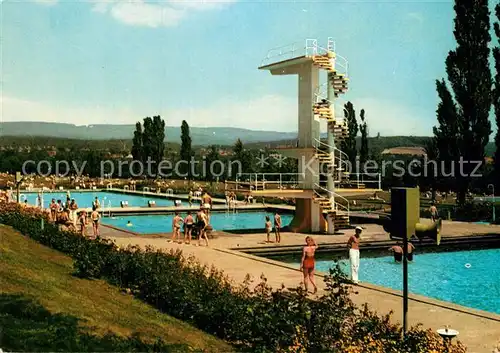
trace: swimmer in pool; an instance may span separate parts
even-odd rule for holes
[[[403,258],[403,249],[401,245],[402,245],[400,241],[399,241],[393,246],[388,250],[393,252],[395,262],[401,262]],[[413,252],[415,248],[409,241],[408,244],[408,250],[407,248],[408,254],[408,261],[413,261]]]
[[[395,245],[390,248],[388,250],[393,252],[393,254],[395,262],[400,262],[402,261],[403,253],[403,248],[401,247],[401,243],[398,241]]]
[[[134,225],[130,222],[132,221],[128,221],[126,225],[127,227],[131,227]]]

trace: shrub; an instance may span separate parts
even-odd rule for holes
[[[372,352],[417,353],[444,352],[445,348],[436,334],[415,327],[410,330],[405,340],[401,339],[401,327],[391,323],[390,314],[380,318],[366,306],[357,309],[350,298],[352,287],[337,268],[332,269],[325,279],[327,290],[319,300],[309,300],[302,289],[288,290],[281,288],[273,290],[264,278],[252,289],[249,276],[242,284],[235,285],[221,271],[201,265],[192,258],[187,258],[175,251],[166,252],[149,248],[144,250],[131,246],[122,249],[104,239],[89,240],[73,233],[59,230],[57,226],[47,223],[46,215],[34,209],[25,209],[13,204],[1,204],[0,209],[0,223],[10,225],[43,244],[66,253],[74,258],[75,273],[80,277],[105,279],[164,312],[192,324],[233,344],[257,352]],[[466,351],[461,344],[453,344],[446,352],[459,353]],[[41,230],[42,218],[46,224]]]

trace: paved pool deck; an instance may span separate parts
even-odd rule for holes
[[[265,234],[230,234],[222,232],[215,233],[218,237],[210,240],[210,247],[173,243],[167,242],[170,233],[151,235],[137,235],[132,232],[102,226],[102,236],[112,239],[120,246],[137,245],[142,247],[151,246],[164,250],[181,249],[185,255],[192,255],[202,263],[222,270],[237,283],[241,283],[248,273],[257,283],[262,274],[266,277],[270,285],[276,288],[284,284],[288,289],[301,285],[302,275],[298,268],[288,264],[244,253],[238,248],[273,247],[277,249],[284,246],[295,246],[303,244],[306,234],[282,233],[282,244],[265,243]],[[468,346],[468,353],[490,353],[496,343],[500,341],[500,315],[473,309],[417,295],[411,295],[409,303],[409,325],[420,323],[426,328],[436,329],[449,325],[460,332],[459,339]],[[374,310],[382,314],[394,311],[393,320],[400,322],[402,315],[402,292],[366,283],[362,283],[355,287],[357,294],[352,294],[353,301],[359,305],[366,303]],[[455,238],[469,235],[500,234],[500,226],[484,225],[444,221],[442,233],[444,237]],[[379,225],[366,224],[362,243],[367,243],[373,240],[387,240],[388,236]],[[353,230],[346,230],[337,235],[320,235],[314,236],[320,245],[345,243]],[[317,281],[320,295],[325,287],[321,277],[325,274],[317,273]]]

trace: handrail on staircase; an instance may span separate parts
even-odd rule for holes
[[[336,66],[338,65],[339,66],[344,70],[344,74],[346,78],[349,77],[348,72],[349,65],[348,64],[348,60],[344,57],[340,55],[336,54],[336,59],[339,59],[340,59],[340,63],[336,60]]]
[[[315,145],[313,146],[317,149],[320,147],[317,145],[322,145],[329,148],[333,148],[333,153],[335,152],[339,152],[340,155],[345,157],[345,159],[339,158],[342,161],[348,162],[349,160],[349,156],[344,152],[340,149],[335,146],[332,146],[320,140],[321,139],[314,139]],[[335,159],[335,154],[333,156]],[[330,151],[329,154],[331,153]]]
[[[315,141],[314,147],[317,149],[319,149],[319,145],[322,145],[330,149],[330,148],[335,147],[327,144],[327,143],[321,141],[320,139],[314,138],[314,143]],[[330,153],[329,151],[328,153]]]
[[[314,184],[315,188],[314,192],[317,196],[321,197],[325,197],[316,190],[319,189],[326,192],[329,196],[329,197],[332,201],[334,209],[337,210],[338,206],[343,209],[346,210],[348,218],[350,215],[350,206],[349,200],[342,196],[317,184]],[[345,201],[347,205],[348,206],[345,206],[338,202],[335,202],[335,197],[337,197]]]

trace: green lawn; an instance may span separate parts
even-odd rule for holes
[[[180,352],[230,352],[235,350],[226,343],[183,322],[162,313],[101,280],[84,280],[72,276],[72,260],[63,254],[43,246],[4,225],[0,225],[0,328],[0,347],[4,350],[27,351],[161,351]],[[159,338],[163,341],[163,347],[153,345]]]

